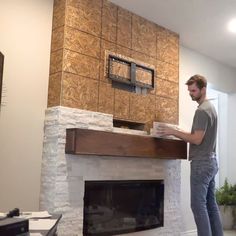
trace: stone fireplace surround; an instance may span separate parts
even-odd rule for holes
[[[140,235],[151,236],[176,236],[180,235],[181,229],[180,206],[180,160],[168,160],[140,158],[133,158],[79,155],[73,155],[65,154],[66,128],[81,128],[115,132],[118,130],[113,128],[113,115],[89,111],[58,106],[46,109],[45,120],[42,167],[41,179],[40,210],[47,210],[52,213],[62,213],[63,217],[58,227],[58,234],[61,236],[73,236],[75,235],[82,236],[83,224],[83,206],[84,184],[84,180],[128,180],[164,179],[165,185],[164,208],[164,227],[149,230],[126,234],[122,235],[136,236]],[[135,131],[127,130],[127,132],[141,135],[140,131]]]

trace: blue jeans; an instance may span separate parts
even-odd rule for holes
[[[223,236],[223,232],[221,220],[218,206],[216,202],[215,195],[215,176],[218,170],[217,160],[214,158],[207,160],[195,160],[191,161],[191,181],[190,179],[191,187],[191,208],[193,213],[197,228],[198,236]]]

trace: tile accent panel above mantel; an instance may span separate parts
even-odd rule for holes
[[[50,69],[48,97],[48,107],[61,106],[111,114],[117,119],[129,120],[146,124],[145,130],[149,130],[154,120],[155,121],[178,124],[179,100],[179,35],[163,27],[153,23],[106,0],[72,0],[68,1],[64,0],[54,0],[54,6]],[[112,87],[112,83],[107,74],[107,62],[106,51],[110,51],[114,53],[155,66],[154,89],[145,94],[138,94]]]

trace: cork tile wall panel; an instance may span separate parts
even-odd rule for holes
[[[117,45],[114,43],[102,39],[101,42],[101,60],[107,60],[109,53],[106,52],[111,52],[116,53],[117,51]]]
[[[125,57],[131,57],[132,53],[132,50],[128,48],[118,45],[117,46],[117,54],[119,54]]]
[[[156,108],[156,104],[155,106],[156,100],[156,96],[154,95],[149,95],[148,97],[147,95],[147,100],[145,110],[146,126],[145,128],[148,132],[153,125],[153,121],[155,120],[156,113],[155,115]]]
[[[138,122],[144,122],[145,124],[145,130],[149,131],[153,124],[154,119],[155,121],[156,111],[155,101],[156,99],[154,95],[151,95],[147,96],[143,95],[131,94],[130,101],[130,119],[135,121]]]
[[[94,35],[99,36],[101,35],[101,15],[102,1],[100,0],[68,0],[67,3],[67,12],[65,21],[67,25],[85,32],[90,33]]]
[[[110,73],[117,76],[122,77],[122,78],[127,80],[129,81],[131,80],[130,73],[131,68],[129,64],[123,63],[121,63],[117,61],[113,61],[112,64],[111,68],[111,72]]]
[[[100,62],[100,66],[99,77],[100,81],[104,82],[109,83],[111,84],[112,82],[110,78],[108,76],[108,57],[107,60],[103,61],[105,60],[101,60]]]
[[[101,42],[101,51],[100,68],[100,72],[99,77],[100,75],[100,80],[104,81],[105,82],[109,82],[108,75],[108,57],[109,53],[107,52],[114,52],[114,54],[117,50],[117,46],[116,44],[102,39]]]
[[[146,118],[145,109],[147,105],[147,96],[133,93],[131,93],[130,96],[130,115],[129,119],[132,120],[139,122],[145,123],[146,122]]]
[[[179,48],[179,37],[174,33],[126,10],[114,5],[106,0],[55,0],[53,22],[51,63],[50,68],[49,91],[48,105],[52,106],[60,104],[65,106],[97,111],[113,114],[115,118],[140,122],[145,122],[150,128],[154,120],[172,123],[178,123],[178,84],[179,70],[178,66]],[[112,88],[111,80],[108,77],[108,56],[111,51],[111,54],[155,69],[155,90],[148,90],[146,96]],[[150,83],[150,75],[142,70],[137,70],[136,79],[145,83]],[[127,68],[121,66],[116,68],[116,72],[123,77],[128,77],[129,71]]]
[[[168,36],[169,46],[167,50],[167,61],[171,63],[171,64],[178,65],[179,65],[179,36],[175,33],[171,31],[168,31]]]
[[[150,72],[139,67],[137,67],[136,70],[136,81],[147,84],[151,86],[152,84],[152,73],[150,73]]]
[[[59,27],[53,30],[52,33],[51,46],[51,50],[52,52],[60,49],[63,49],[64,41],[64,26],[60,26],[62,27]]]
[[[111,86],[111,84],[100,82],[99,85],[99,98],[98,111],[101,112],[111,114],[113,114],[114,110],[114,90]]]
[[[141,52],[153,57],[156,57],[156,45],[157,47],[156,40],[156,28],[155,24],[148,21],[143,18],[133,14],[132,19],[132,48],[136,51]]]
[[[52,75],[51,74],[49,78],[48,93],[48,107],[56,106],[60,105],[61,87],[61,81],[62,73],[60,72]]]
[[[117,32],[117,44],[123,46],[128,47],[126,48],[131,48],[131,44],[132,20],[132,14],[128,11],[124,9],[120,8],[118,8],[118,15]]]
[[[133,59],[141,62],[141,64],[146,63],[152,65],[155,69],[156,63],[156,59],[153,59],[155,58],[149,56],[144,53],[142,53],[132,50],[131,56]]]
[[[156,73],[157,77],[163,79],[171,81],[177,83],[179,82],[179,67],[177,65],[173,65],[168,63],[157,60]]]
[[[154,59],[154,58],[147,55],[146,54],[134,51],[132,51],[132,56],[131,56],[135,61],[139,61],[141,65],[142,64],[146,64],[148,68],[149,67],[154,69],[154,76],[156,77],[156,69],[155,71],[156,63],[156,59]],[[153,94],[155,94],[155,87],[154,85],[154,89],[148,91],[148,93]],[[156,78],[154,80],[154,84],[155,84]]]
[[[102,16],[102,38],[104,38],[104,39],[112,42],[116,42],[117,36],[117,13],[118,9],[117,6],[112,3],[105,0],[103,1]]]
[[[63,54],[63,50],[58,50],[56,51],[51,53],[50,60],[50,74],[56,73],[57,72],[61,72],[62,70]]]
[[[68,50],[64,50],[64,58],[63,71],[68,72],[86,77],[87,77],[99,80],[99,60],[91,57],[74,52]]]
[[[163,60],[174,65],[178,65],[179,51],[179,50],[176,46],[175,44],[170,43],[168,44],[169,46],[165,49],[164,56]]]
[[[178,99],[179,90],[178,88],[178,84],[165,80],[159,79],[157,79],[156,83],[157,85],[156,90],[156,94],[160,96],[168,97],[174,99]]]
[[[65,27],[65,42],[64,46],[65,48],[79,53],[98,58],[100,58],[100,38],[90,34],[74,29],[70,27]]]
[[[178,100],[161,97],[157,96],[156,99],[156,120],[160,122],[172,123],[173,124],[178,124]]]
[[[56,0],[54,1],[53,14],[53,22],[52,26],[54,30],[56,28],[62,26],[65,24],[65,10],[66,6],[65,2],[67,1],[64,0]]]
[[[179,40],[178,35],[162,27],[158,26],[157,27],[157,59],[161,61],[163,61],[176,65],[178,65],[179,59]]]
[[[171,43],[178,47],[179,47],[179,35],[178,34],[174,32],[169,30],[168,33],[168,38],[170,42]]]
[[[97,111],[98,97],[98,81],[91,79],[86,78],[68,73],[64,73],[63,78],[62,87],[63,85],[62,100],[62,106],[70,107],[88,110]]]
[[[123,90],[115,89],[115,95],[114,100],[115,98],[114,116],[117,118],[125,119],[129,119],[129,107],[130,101],[129,103],[130,92],[125,91]]]
[[[157,47],[157,59],[161,61],[164,61],[165,51],[168,46],[168,31],[164,28],[160,26],[155,27],[157,28],[157,43],[156,41]]]

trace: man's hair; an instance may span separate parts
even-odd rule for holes
[[[188,86],[193,84],[196,83],[196,86],[200,89],[204,88],[202,87],[207,87],[207,81],[205,77],[197,74],[189,78],[185,84],[188,85]]]

